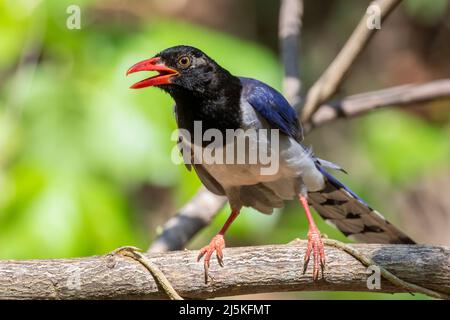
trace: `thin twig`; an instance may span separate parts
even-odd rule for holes
[[[368,28],[367,21],[369,17],[367,11],[356,28],[339,53],[330,65],[308,92],[305,103],[302,109],[301,116],[302,123],[307,123],[320,104],[328,100],[337,90],[342,82],[345,75],[378,29],[374,28]],[[380,15],[381,23],[389,14],[402,0],[376,0],[371,3],[371,6],[378,6]]]
[[[326,124],[339,118],[348,118],[360,115],[382,107],[395,106],[420,103],[426,101],[431,101],[437,99],[450,98],[450,79],[442,79],[420,84],[411,84],[398,86],[389,88],[350,96],[334,102],[322,104],[313,115],[310,122],[304,124],[304,131],[307,132],[316,127]]]
[[[301,82],[299,68],[299,59],[298,61],[299,51],[300,35],[301,31],[303,10],[303,0],[282,0],[280,8],[279,19],[279,38],[280,52],[282,59],[284,69],[283,90],[284,94],[291,105],[296,109],[299,107],[301,100]]]
[[[126,246],[118,248],[108,255],[116,255],[118,254],[132,258],[140,263],[151,273],[155,280],[160,286],[168,296],[172,300],[184,300],[176,291],[171,284],[162,271],[158,267],[142,254],[140,253],[140,249],[135,247],[129,246]]]

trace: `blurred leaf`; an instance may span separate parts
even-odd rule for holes
[[[425,0],[409,0],[404,2],[405,7],[407,12],[412,16],[416,18],[425,23],[432,24],[444,17],[446,10],[448,6],[449,2],[448,0],[435,0],[431,1]]]
[[[400,183],[406,182],[416,178],[430,171],[434,171],[447,164],[450,154],[449,133],[437,127],[433,126],[418,118],[403,112],[390,110],[372,114],[364,119],[360,128],[359,137],[364,137],[364,141],[361,141],[365,148],[370,159],[375,163],[376,169],[380,174],[385,175],[395,182]]]

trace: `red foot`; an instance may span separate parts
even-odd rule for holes
[[[197,260],[198,262],[204,256],[205,283],[209,282],[208,281],[208,272],[210,264],[210,260],[212,255],[215,250],[216,254],[219,265],[222,267],[224,266],[223,261],[223,253],[222,251],[225,246],[225,242],[223,237],[224,236],[219,234],[212,238],[211,242],[200,250]]]
[[[306,253],[305,252],[304,263],[303,274],[305,273],[309,262],[310,258],[311,251],[313,251],[314,256],[313,276],[313,280],[317,280],[319,277],[319,262],[320,264],[320,268],[323,277],[325,265],[325,259],[324,246],[321,237],[320,233],[317,228],[310,228],[308,235],[308,245]]]

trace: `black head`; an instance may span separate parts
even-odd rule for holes
[[[128,74],[140,71],[158,71],[159,75],[143,80],[133,85],[132,88],[140,88],[154,86],[158,87],[170,93],[175,99],[178,94],[187,95],[185,94],[198,95],[205,95],[214,94],[220,86],[236,79],[226,70],[221,67],[212,59],[200,50],[194,47],[181,45],[166,49],[150,59],[139,62],[129,69],[127,73]]]
[[[240,127],[241,115],[239,105],[242,86],[239,78],[233,76],[200,50],[189,46],[176,46],[164,50],[152,58],[137,63],[128,70],[127,74],[142,71],[158,71],[158,75],[143,80],[135,84],[130,88],[142,88],[152,86],[158,87],[169,93],[176,102],[177,123],[179,127],[193,130],[194,121],[202,121],[203,130],[214,128],[224,131],[230,128],[235,129]]]

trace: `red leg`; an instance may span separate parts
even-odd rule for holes
[[[200,250],[197,260],[198,262],[204,255],[205,284],[208,280],[208,271],[210,264],[210,259],[215,250],[216,252],[217,259],[220,266],[223,267],[223,253],[222,251],[225,246],[224,235],[229,227],[239,214],[240,208],[236,209],[233,209],[229,217],[226,221],[222,228],[216,236],[212,238],[211,242]]]
[[[313,275],[313,279],[316,280],[319,278],[319,261],[322,272],[322,277],[324,272],[325,262],[325,258],[324,247],[319,230],[316,226],[311,214],[307,200],[304,196],[300,194],[299,199],[301,203],[305,210],[308,221],[309,226],[308,237],[308,243],[307,250],[305,254],[304,263],[303,273],[305,273],[309,262],[310,258],[311,251],[313,251],[314,258]]]

